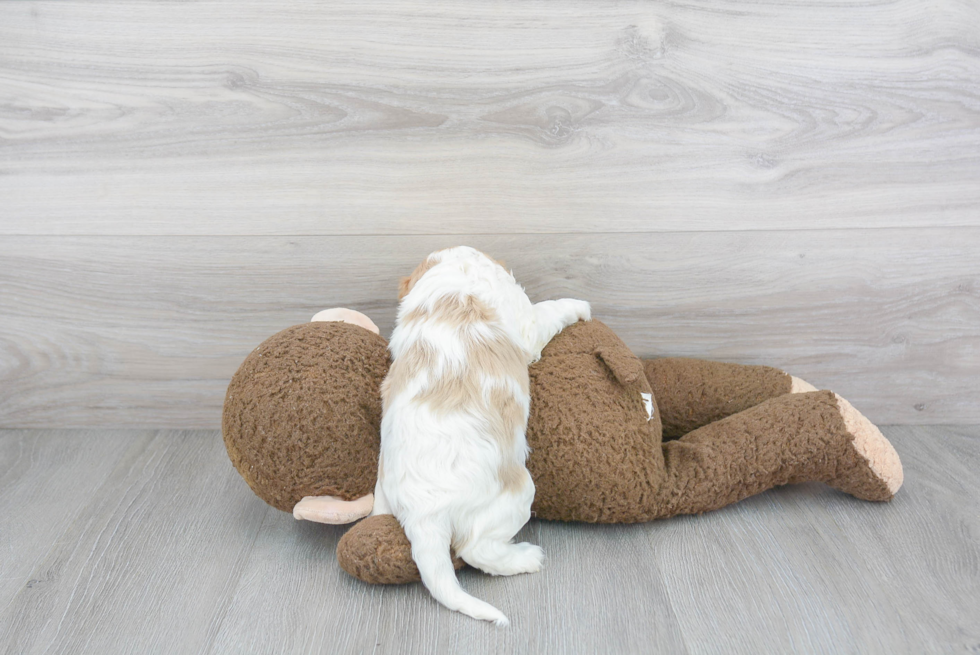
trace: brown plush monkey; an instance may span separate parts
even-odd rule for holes
[[[555,337],[530,370],[532,399],[527,438],[532,451],[527,465],[537,487],[532,513],[541,519],[609,523],[630,523],[713,510],[779,485],[817,480],[864,500],[889,501],[903,483],[902,465],[896,452],[879,430],[844,399],[829,391],[821,391],[777,369],[686,359],[639,360],[607,326],[596,320],[574,324]],[[265,341],[248,356],[230,383],[225,402],[222,429],[230,459],[257,495],[273,506],[306,520],[347,524],[371,513],[380,439],[381,400],[379,387],[388,369],[387,343],[367,316],[339,308],[318,314],[313,322],[288,328]],[[368,516],[345,534],[338,546],[338,562],[352,575],[370,583],[401,583],[419,580],[407,538],[392,515]]]

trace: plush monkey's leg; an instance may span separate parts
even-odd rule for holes
[[[657,502],[658,508],[650,518],[703,512],[719,508],[776,486],[818,480],[861,499],[880,501],[890,500],[902,483],[902,467],[896,452],[878,429],[842,398],[826,390],[806,393],[782,395],[694,431],[680,439],[663,443],[666,477]]]
[[[661,414],[664,439],[676,439],[696,429],[747,409],[767,400],[794,391],[814,391],[812,386],[778,369],[770,367],[733,364],[686,358],[665,358],[643,361],[644,371],[651,386]]]
[[[339,541],[337,551],[338,562],[347,573],[365,582],[373,584],[400,584],[421,581],[419,571],[412,557],[411,545],[402,527],[394,516],[387,514],[368,517],[353,526]],[[454,556],[453,563],[456,569],[462,568],[465,564],[460,558]]]

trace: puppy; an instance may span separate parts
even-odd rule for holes
[[[473,617],[505,626],[509,621],[498,609],[465,593],[456,579],[450,549],[470,565],[497,576],[539,571],[543,560],[542,548],[526,543],[512,544],[512,538],[528,520],[535,487],[525,466],[528,450],[525,434],[530,402],[528,366],[540,358],[542,348],[562,329],[580,319],[590,320],[590,305],[585,301],[566,299],[532,304],[511,273],[499,263],[471,247],[457,247],[432,253],[400,286],[398,318],[389,345],[392,363],[381,389],[383,405],[379,467],[373,514],[394,514],[405,530],[424,584],[439,603]]]

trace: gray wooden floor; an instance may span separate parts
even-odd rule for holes
[[[369,587],[345,575],[336,564],[333,551],[345,528],[298,522],[256,499],[231,467],[217,431],[0,430],[0,653],[260,653],[285,652],[470,653],[493,652],[869,653],[976,652],[980,647],[980,482],[980,427],[885,427],[906,464],[906,485],[890,505],[865,504],[816,484],[778,489],[714,513],[633,526],[601,526],[531,522],[522,536],[545,547],[549,560],[542,574],[495,580],[470,570],[460,574],[465,588],[505,610],[513,624],[502,630],[447,611],[435,603],[421,586]]]

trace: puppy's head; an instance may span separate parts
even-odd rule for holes
[[[504,262],[494,259],[482,252],[467,246],[459,246],[433,252],[421,263],[417,266],[410,276],[401,278],[399,284],[399,290],[398,299],[401,300],[409,294],[419,280],[434,266],[444,261],[456,261],[489,262],[501,268],[505,274],[510,275]]]

